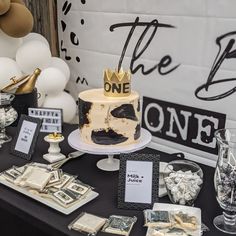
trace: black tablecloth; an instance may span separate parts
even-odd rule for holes
[[[85,154],[80,158],[70,161],[62,167],[64,171],[74,175],[78,175],[78,178],[94,187],[99,194],[99,197],[67,216],[31,199],[0,184],[0,208],[8,211],[12,214],[23,219],[22,227],[29,227],[30,224],[49,235],[81,235],[73,231],[69,231],[67,227],[69,223],[77,217],[80,213],[84,211],[106,217],[113,214],[117,214],[131,216],[137,216],[138,220],[131,233],[131,236],[141,236],[146,234],[146,228],[143,227],[143,215],[142,211],[117,209],[117,202],[118,180],[118,171],[114,172],[107,172],[100,170],[96,167],[96,162],[106,156],[100,156]],[[204,174],[204,183],[198,198],[194,206],[202,208],[202,220],[211,230],[203,235],[211,236],[226,235],[215,229],[212,223],[213,218],[217,215],[223,213],[217,204],[214,192],[213,179],[214,169],[201,164]],[[0,172],[14,165],[24,165],[27,161],[18,157],[9,154],[10,144],[5,144],[0,151]],[[37,143],[34,155],[32,161],[46,163],[42,156],[43,154],[47,153],[48,145],[43,141],[43,137],[47,134],[40,134]],[[170,162],[173,158],[169,154],[146,148],[138,152],[145,153],[159,153],[162,161]],[[73,150],[68,144],[66,139],[61,144],[62,153],[67,154]],[[78,127],[72,125],[64,125],[64,130],[63,134],[67,138],[68,134]],[[8,128],[8,132],[13,135],[15,134],[15,128]],[[160,202],[169,202],[168,197],[160,198]],[[9,222],[9,227],[14,227],[14,220]],[[99,232],[98,236],[109,235]],[[3,235],[3,233],[0,226],[0,235]],[[2,211],[0,210],[0,216]]]

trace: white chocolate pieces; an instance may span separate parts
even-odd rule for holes
[[[172,172],[166,177],[164,178],[167,190],[169,192],[169,196],[171,196],[174,203],[177,203],[183,205],[192,205],[194,200],[195,200],[201,188],[202,182],[203,184],[202,178],[197,174],[189,170],[187,171],[178,170],[180,171]]]

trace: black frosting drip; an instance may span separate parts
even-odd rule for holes
[[[137,109],[138,113],[140,110],[140,100],[138,100],[138,104]]]
[[[138,124],[135,129],[134,138],[134,140],[137,140],[140,136],[141,132],[141,128],[140,124]]]
[[[107,145],[118,144],[126,141],[128,138],[122,135],[117,133],[113,130],[112,129],[108,129],[108,131],[104,129],[100,129],[102,130],[94,131],[93,129],[92,133],[91,138],[92,139],[94,143],[102,145]]]
[[[116,108],[111,111],[112,116],[116,117],[117,118],[123,118],[130,119],[136,121],[138,120],[135,114],[135,112],[134,108],[132,104],[124,104]]]
[[[89,102],[83,100],[79,98],[79,104],[78,102],[79,106],[79,127],[82,128],[85,124],[89,124],[88,114],[91,108],[92,104],[93,103]]]

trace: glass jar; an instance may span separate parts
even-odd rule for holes
[[[203,183],[203,172],[201,168],[195,163],[190,161],[184,160],[177,160],[169,163],[168,164],[165,169],[164,179],[168,195],[172,203],[176,204],[192,206],[200,191]]]
[[[214,179],[214,185],[216,193],[216,198],[221,208],[224,210],[222,215],[215,217],[213,222],[216,228],[226,233],[231,234],[236,234],[236,129],[223,129],[216,131],[215,136],[217,141],[218,147],[218,159]]]
[[[14,99],[14,95],[13,94],[5,93],[0,93],[0,146],[4,143],[11,141],[12,138],[10,136],[6,135],[6,130],[5,132],[6,127],[12,124],[17,118],[17,113],[13,107],[11,105],[12,100]]]

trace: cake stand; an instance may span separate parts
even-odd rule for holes
[[[150,143],[152,136],[150,132],[145,129],[141,128],[141,135],[137,142],[136,143],[122,146],[111,145],[103,146],[105,145],[89,144],[85,143],[81,138],[79,131],[79,129],[74,130],[68,137],[68,142],[71,147],[82,152],[87,153],[98,155],[108,155],[108,158],[103,159],[97,162],[97,167],[102,170],[107,171],[114,171],[119,170],[120,162],[119,160],[114,158],[114,154],[115,155],[123,153],[129,153],[137,151],[144,148],[145,147]]]

